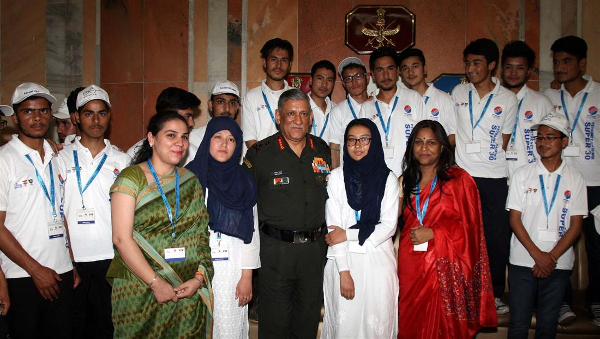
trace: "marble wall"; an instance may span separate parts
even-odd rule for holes
[[[295,48],[292,72],[309,72],[312,64],[320,59],[328,59],[337,65],[346,56],[358,56],[368,65],[368,56],[359,56],[344,44],[344,15],[360,4],[391,4],[389,0],[330,0],[228,0],[226,6],[218,0],[0,0],[0,101],[8,104],[12,91],[20,82],[33,81],[48,86],[60,99],[77,86],[99,84],[109,92],[114,109],[110,138],[119,147],[126,148],[144,136],[146,124],[153,113],[156,97],[164,87],[177,86],[192,91],[203,101],[196,119],[197,126],[205,125],[207,119],[206,100],[215,81],[225,76],[239,85],[242,92],[259,85],[264,76],[259,50],[267,39],[279,37],[289,40]],[[416,14],[416,47],[423,50],[427,59],[428,79],[432,80],[441,73],[463,73],[462,50],[470,41],[482,37],[493,39],[500,46],[514,39],[525,40],[538,54],[540,72],[533,75],[529,85],[534,88],[545,88],[552,76],[549,47],[552,41],[562,35],[572,34],[583,36],[589,43],[588,74],[600,80],[600,28],[593,22],[600,11],[600,0],[395,0],[394,4],[403,5]],[[338,78],[333,95],[333,101],[341,101],[345,94]]]

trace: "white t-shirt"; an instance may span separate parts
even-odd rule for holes
[[[426,119],[437,121],[443,126],[446,131],[447,135],[456,134],[456,106],[450,95],[436,88],[430,84],[423,97],[424,103],[425,103]]]
[[[329,138],[331,127],[331,118],[330,114],[333,108],[337,105],[332,102],[330,98],[326,96],[326,112],[323,112],[321,108],[316,104],[310,95],[310,91],[308,95],[313,116],[313,124],[311,121],[310,134],[314,135],[322,139],[328,143],[330,143]]]
[[[536,124],[546,115],[553,110],[552,104],[548,98],[542,94],[524,85],[517,94],[518,105],[517,108],[517,124],[514,137],[514,145],[512,135],[507,150],[513,150],[517,152],[517,157],[514,161],[512,157],[507,158],[507,163],[509,176],[510,178],[517,168],[529,163],[536,162],[537,156],[534,138],[535,134],[531,127]]]
[[[564,93],[564,99],[567,110],[570,125],[573,126],[579,109],[581,107],[581,113],[577,125],[574,129],[572,135],[574,144],[579,145],[580,157],[565,157],[568,163],[578,169],[584,175],[587,186],[600,186],[600,137],[600,118],[600,114],[597,113],[600,108],[600,83],[596,82],[589,76],[583,76],[588,82],[584,89],[577,93],[573,98],[561,85],[561,90],[555,90],[549,89],[544,93],[550,100],[558,113],[565,114],[561,98],[561,93]],[[583,107],[581,104],[583,99],[587,93],[587,97]]]
[[[50,163],[53,171],[54,182],[56,221],[60,222],[62,213],[65,170],[62,160],[58,157],[52,157],[53,152],[48,143],[44,140],[44,161],[42,161],[39,153],[24,144],[17,135],[13,135],[10,141],[0,149],[0,211],[6,211],[5,226],[29,255],[40,264],[54,270],[60,275],[73,269],[68,249],[66,235],[63,228],[63,234],[50,239],[49,222],[55,220],[52,213],[52,205],[44,192],[36,174],[36,168],[44,184],[50,197],[51,194]],[[0,262],[6,278],[21,278],[30,276],[26,271],[7,257],[4,253],[0,252]],[[29,155],[35,167],[27,159],[25,155]]]
[[[64,212],[69,228],[73,254],[76,262],[89,262],[110,259],[114,256],[112,237],[111,208],[109,190],[119,173],[130,164],[131,158],[110,144],[109,140],[105,139],[105,148],[93,158],[89,150],[80,143],[80,136],[72,144],[66,145],[59,155],[66,165]],[[106,159],[102,167],[96,176],[83,193],[83,202],[88,212],[93,210],[94,214],[93,222],[84,219],[78,220],[78,212],[82,212],[82,199],[79,190],[73,151],[77,153],[80,170],[81,188],[84,189],[92,175],[96,170],[106,154]]]
[[[347,125],[353,120],[361,117],[360,115],[362,104],[353,99],[349,94],[346,99],[333,107],[330,113],[330,123],[331,127],[328,129],[329,133],[329,138],[328,142],[340,145],[340,168],[343,164],[343,156],[345,152],[344,147],[344,136]]]
[[[503,134],[511,134],[515,121],[517,109],[517,100],[515,94],[500,85],[499,80],[493,76],[492,80],[496,87],[481,99],[472,83],[457,85],[453,90],[452,97],[457,107],[456,119],[457,129],[455,136],[456,144],[455,152],[457,164],[468,172],[472,177],[495,178],[503,178],[508,175],[504,149],[502,150]],[[467,145],[474,142],[480,144],[480,153],[467,153]],[[473,118],[473,126],[471,123],[469,106],[469,93],[471,93]],[[478,125],[477,122],[483,114],[485,114]],[[487,110],[483,111],[489,99]]]
[[[276,91],[271,90],[266,84],[266,80],[263,80],[260,86],[252,89],[247,93],[243,100],[242,123],[242,128],[244,137],[244,141],[253,140],[260,141],[274,134],[278,131],[275,121],[275,116],[278,105],[279,96],[291,87],[284,80],[284,89]],[[268,106],[264,99],[263,92],[267,98]],[[271,113],[267,108],[270,107]]]
[[[570,228],[570,217],[577,215],[587,216],[587,200],[585,183],[582,174],[577,170],[563,161],[557,170],[551,173],[539,162],[528,164],[517,169],[512,177],[506,207],[507,211],[512,209],[522,213],[521,220],[531,239],[541,251],[548,252],[554,248],[560,238]],[[513,233],[511,240],[510,253],[510,264],[533,268],[535,262]],[[556,268],[566,270],[573,269],[574,256],[572,246],[558,260]],[[550,207],[558,175],[561,177],[557,191],[556,199],[547,220],[539,176],[543,176],[547,204]]]
[[[415,124],[424,119],[425,115],[423,99],[418,92],[410,89],[398,88],[395,95],[388,104],[377,99],[363,103],[360,114],[361,117],[371,119],[376,125],[380,133],[385,155],[385,160],[388,167],[399,177],[402,173],[402,163],[405,152],[408,139]],[[386,135],[385,130],[382,126],[381,119],[388,129],[388,141],[386,146]],[[379,107],[381,117],[377,112],[376,103]]]

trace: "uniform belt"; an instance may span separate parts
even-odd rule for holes
[[[281,229],[263,222],[262,222],[260,226],[263,233],[268,236],[278,239],[282,241],[293,243],[303,243],[314,242],[319,240],[323,234],[323,231],[325,227],[325,224],[314,230],[306,231],[298,231]]]

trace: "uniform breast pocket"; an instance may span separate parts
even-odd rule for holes
[[[270,179],[269,187],[272,189],[284,189],[292,186],[293,185],[293,181],[291,177],[287,175],[283,174],[281,175],[271,175],[269,181]]]
[[[315,173],[315,175],[316,185],[319,186],[326,187],[327,183],[327,179],[328,173]]]

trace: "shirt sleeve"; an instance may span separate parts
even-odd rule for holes
[[[241,265],[240,269],[255,269],[260,268],[261,264],[260,259],[260,240],[258,220],[258,214],[257,207],[256,204],[253,208],[254,224],[254,231],[253,235],[252,240],[249,244],[243,244],[242,247]]]
[[[524,192],[525,188],[522,184],[523,176],[522,177],[523,170],[523,166],[514,173],[510,181],[509,191],[508,193],[506,205],[506,210],[510,210],[512,209],[517,211],[522,212],[525,204],[525,199]]]
[[[503,126],[502,127],[502,134],[512,134],[512,133],[516,119],[518,104],[515,96],[511,94],[507,102],[506,109],[506,113]]]
[[[342,217],[344,202],[342,199],[345,199],[345,193],[343,189],[343,185],[342,176],[336,171],[330,175],[330,178],[327,187],[329,198],[326,202],[326,222],[327,226],[337,226],[343,228]],[[339,272],[345,271],[349,271],[348,257],[348,240],[346,241],[335,245],[328,248],[327,258],[334,260]],[[348,239],[348,230],[346,230]]]
[[[571,202],[571,209],[570,216],[579,215],[583,215],[584,218],[588,217],[588,208],[587,193],[587,189],[585,185],[585,180],[582,174],[578,171],[571,168],[575,173],[572,174],[574,185],[572,195],[573,198]]]
[[[250,95],[246,95],[243,100],[242,121],[242,125],[243,135],[244,141],[253,140],[258,141],[258,133],[256,123],[255,121],[256,109],[252,103],[250,97],[251,97],[251,93],[248,94]]]
[[[0,211],[6,211],[8,207],[8,204],[10,192],[10,178],[12,177],[9,172],[8,164],[5,153],[2,158],[0,156]]]
[[[399,208],[399,187],[397,178],[391,171],[387,179],[385,191],[381,204],[380,223],[376,225],[374,230],[367,240],[369,242],[375,247],[377,247],[389,239],[395,234],[397,225]]]

